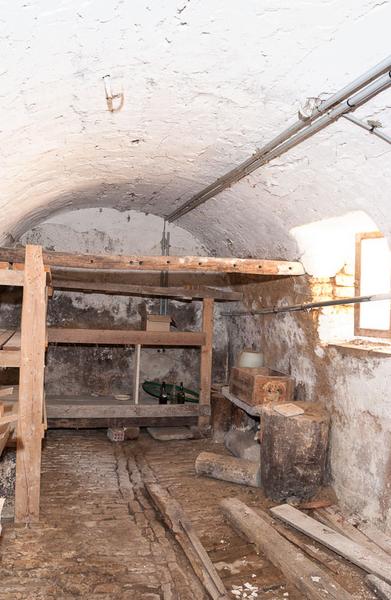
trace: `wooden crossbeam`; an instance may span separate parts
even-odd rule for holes
[[[129,256],[111,255],[76,254],[61,252],[43,251],[44,264],[53,267],[59,267],[83,269],[106,269],[136,271],[189,271],[258,274],[286,276],[297,275],[303,275],[305,271],[301,263],[296,261],[266,260],[239,258],[227,258],[188,256],[181,257],[175,256],[143,256],[133,255]],[[0,260],[16,263],[24,263],[24,248],[0,248]]]
[[[91,282],[72,280],[64,280],[55,278],[53,281],[53,286],[54,290],[77,291],[88,293],[98,293],[105,294],[134,296],[163,297],[169,297],[187,300],[195,299],[212,298],[225,301],[240,301],[243,296],[241,293],[222,290],[210,287],[199,287],[195,288],[177,287],[167,287],[140,285],[114,283],[106,282]]]
[[[54,328],[52,327],[48,329],[48,343],[81,344],[116,345],[135,345],[139,344],[153,346],[202,346],[205,342],[205,335],[201,332],[158,332],[131,330],[78,329],[66,328]]]
[[[4,269],[0,269],[0,286],[23,286],[24,282],[24,274],[23,270]]]
[[[20,367],[21,358],[19,350],[0,350],[0,367],[12,367],[16,368]]]

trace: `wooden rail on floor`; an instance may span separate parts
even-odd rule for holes
[[[296,261],[239,258],[222,258],[207,256],[202,257],[196,256],[145,256],[133,255],[129,256],[113,255],[73,254],[63,252],[43,251],[44,264],[53,267],[59,267],[85,269],[106,269],[135,271],[186,271],[209,272],[240,273],[260,275],[277,275],[282,276],[303,275],[305,271],[301,263]],[[0,260],[15,263],[24,262],[24,248],[0,248]]]

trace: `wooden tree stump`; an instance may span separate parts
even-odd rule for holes
[[[293,417],[286,417],[274,411],[273,405],[266,405],[262,408],[260,433],[261,451],[261,484],[266,495],[276,501],[280,501],[292,496],[302,499],[307,499],[314,495],[322,484],[324,480],[326,457],[329,433],[329,417],[324,409],[320,405],[312,403],[298,402],[298,406],[305,410],[304,414]]]

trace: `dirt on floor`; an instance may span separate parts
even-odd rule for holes
[[[109,441],[104,431],[48,431],[43,454],[40,523],[27,527],[5,522],[1,539],[0,600],[67,600],[83,597],[87,600],[207,600],[204,590],[176,541],[162,523],[146,493],[144,483],[153,480],[168,488],[171,494],[181,503],[222,578],[230,597],[272,600],[301,600],[303,595],[287,583],[283,575],[251,544],[242,539],[225,521],[219,507],[222,498],[236,497],[255,509],[266,509],[272,505],[262,494],[260,490],[200,477],[195,474],[194,461],[199,452],[207,450],[226,454],[224,447],[206,439],[165,442],[154,441],[147,433],[142,433],[138,440],[115,443]],[[370,600],[375,598],[366,588],[361,571],[330,553],[333,563],[333,576],[357,600]]]

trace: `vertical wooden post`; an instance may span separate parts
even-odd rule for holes
[[[43,429],[44,366],[45,358],[46,324],[46,274],[44,270],[41,246],[26,245],[26,250],[23,297],[21,325],[21,356],[19,378],[19,405],[17,435],[16,475],[15,494],[15,522],[22,522],[27,523],[37,521],[39,517],[41,460],[41,444]]]
[[[214,302],[213,298],[203,298],[202,329],[205,334],[205,343],[201,348],[200,381],[200,396],[199,403],[205,405],[210,405],[210,401],[212,377],[212,361],[213,339],[213,324]],[[200,428],[205,428],[209,426],[210,422],[210,416],[200,416],[198,419],[198,424]]]
[[[139,404],[139,396],[140,376],[140,372],[141,350],[141,345],[136,343],[135,350],[135,359],[133,379],[133,398],[134,404]]]

